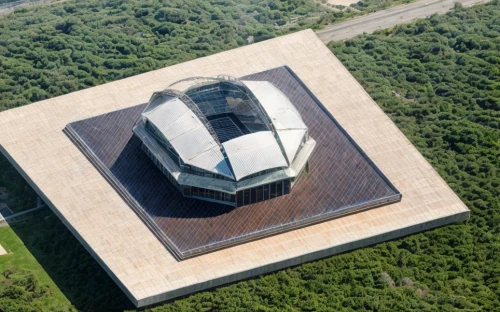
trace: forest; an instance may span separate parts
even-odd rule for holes
[[[252,0],[248,1],[236,0],[205,1],[201,0],[151,0],[145,1],[103,0],[78,1],[74,0],[52,5],[23,7],[0,18],[0,111],[159,68],[241,46],[253,41],[257,42],[304,28],[317,28],[322,25],[403,2],[390,0],[364,0],[353,5],[353,10],[342,11],[334,10],[310,0]]]
[[[500,311],[500,3],[496,0],[466,9],[457,4],[451,12],[341,42],[332,42],[328,46],[472,211],[471,220],[354,251],[199,293],[154,307],[150,311],[439,311]],[[194,1],[184,10],[180,1],[177,9],[188,13],[146,6],[157,2],[132,2],[104,1],[72,2],[20,11],[0,19],[0,109],[6,109],[245,44],[249,35],[260,41],[309,26],[319,27],[320,20],[312,20],[282,30],[273,25],[281,18],[292,19],[301,7],[307,7],[305,16],[323,10],[311,2],[289,1],[256,1],[253,6],[230,0],[219,2]],[[0,259],[0,309],[8,311],[40,311],[40,306],[49,311],[111,311],[134,310],[127,298],[50,210],[45,210],[26,222],[15,224],[10,228],[43,267],[25,266]],[[2,156],[0,160],[0,184],[11,183],[17,199],[35,197],[33,192]],[[270,3],[278,3],[282,17],[275,19],[244,19],[252,21],[241,25],[242,18],[251,13],[272,11]],[[210,10],[220,9],[225,18],[213,20]],[[172,26],[172,31],[162,34],[157,30],[163,25]],[[146,9],[147,15],[135,17],[140,7]],[[192,22],[193,16],[199,16],[199,24]],[[108,12],[101,14],[105,2]],[[218,3],[234,3],[227,7]]]

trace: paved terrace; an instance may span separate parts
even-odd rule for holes
[[[331,52],[311,30],[300,32],[139,75],[0,113],[0,149],[25,177],[45,201],[137,306],[144,306],[200,290],[249,277],[417,232],[467,218],[469,210]],[[62,131],[68,123],[146,102],[154,91],[160,90],[177,80],[193,76],[208,76],[223,73],[238,77],[258,72],[285,64],[290,66],[387,177],[404,196],[401,202],[366,211],[181,261],[175,259]]]

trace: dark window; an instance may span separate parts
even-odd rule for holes
[[[199,192],[199,196],[204,197],[206,197],[206,190],[202,188],[200,188]]]
[[[199,188],[195,187],[193,187],[192,190],[192,196],[199,196]]]
[[[250,191],[251,190],[247,189],[243,191],[244,197],[244,205],[250,204]]]
[[[184,189],[184,195],[187,196],[191,196],[191,187],[187,186],[185,186]]]
[[[252,204],[258,201],[256,199],[256,195],[257,191],[256,188],[252,188],[251,191],[251,199],[250,201]]]
[[[236,199],[236,204],[239,208],[239,206],[243,206],[243,192],[239,191],[241,192],[237,192]]]
[[[271,183],[270,186],[270,197],[271,199],[276,197],[277,196],[276,187],[276,183]]]
[[[212,190],[207,190],[206,195],[207,198],[213,199],[214,197],[214,191]]]
[[[263,186],[263,200],[268,200],[269,198],[269,185],[267,184]]]
[[[279,196],[283,195],[283,181],[278,181],[277,183],[276,181],[277,196]]]
[[[263,200],[263,188],[264,187],[260,186],[256,188],[256,202],[264,201]]]
[[[223,196],[221,192],[215,192],[215,199],[221,201],[223,200]]]

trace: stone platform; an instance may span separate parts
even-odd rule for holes
[[[430,165],[311,30],[300,32],[139,75],[0,113],[0,149],[22,174],[44,200],[122,289],[134,304],[140,307],[212,287],[410,234],[468,218],[470,212]],[[223,73],[239,77],[266,70],[287,64],[299,77],[380,170],[403,196],[400,202],[346,216],[179,261],[164,246],[81,152],[62,131],[69,123],[147,102],[153,92],[163,89],[174,81],[193,76],[209,76]]]

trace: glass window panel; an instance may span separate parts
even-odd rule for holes
[[[250,191],[251,190],[247,189],[243,191],[244,197],[244,205],[250,204]]]
[[[287,180],[282,181],[284,182],[283,194],[289,194],[290,192],[290,181],[289,179]]]
[[[276,197],[277,196],[276,187],[276,183],[271,183],[270,186],[270,197],[271,199]]]
[[[238,207],[243,205],[243,192],[237,192],[237,197],[236,204]]]
[[[257,201],[256,198],[257,189],[256,188],[252,188],[251,191],[251,198],[250,202],[253,203],[255,203]]]
[[[263,200],[265,200],[269,199],[269,185],[267,184],[263,186]]]
[[[264,201],[263,200],[263,188],[264,187],[260,186],[256,188],[256,202]]]
[[[283,181],[279,181],[277,182],[276,183],[276,188],[277,196],[279,196],[283,195]]]
[[[214,191],[212,190],[207,190],[206,195],[207,198],[209,198],[213,199],[214,197]]]

